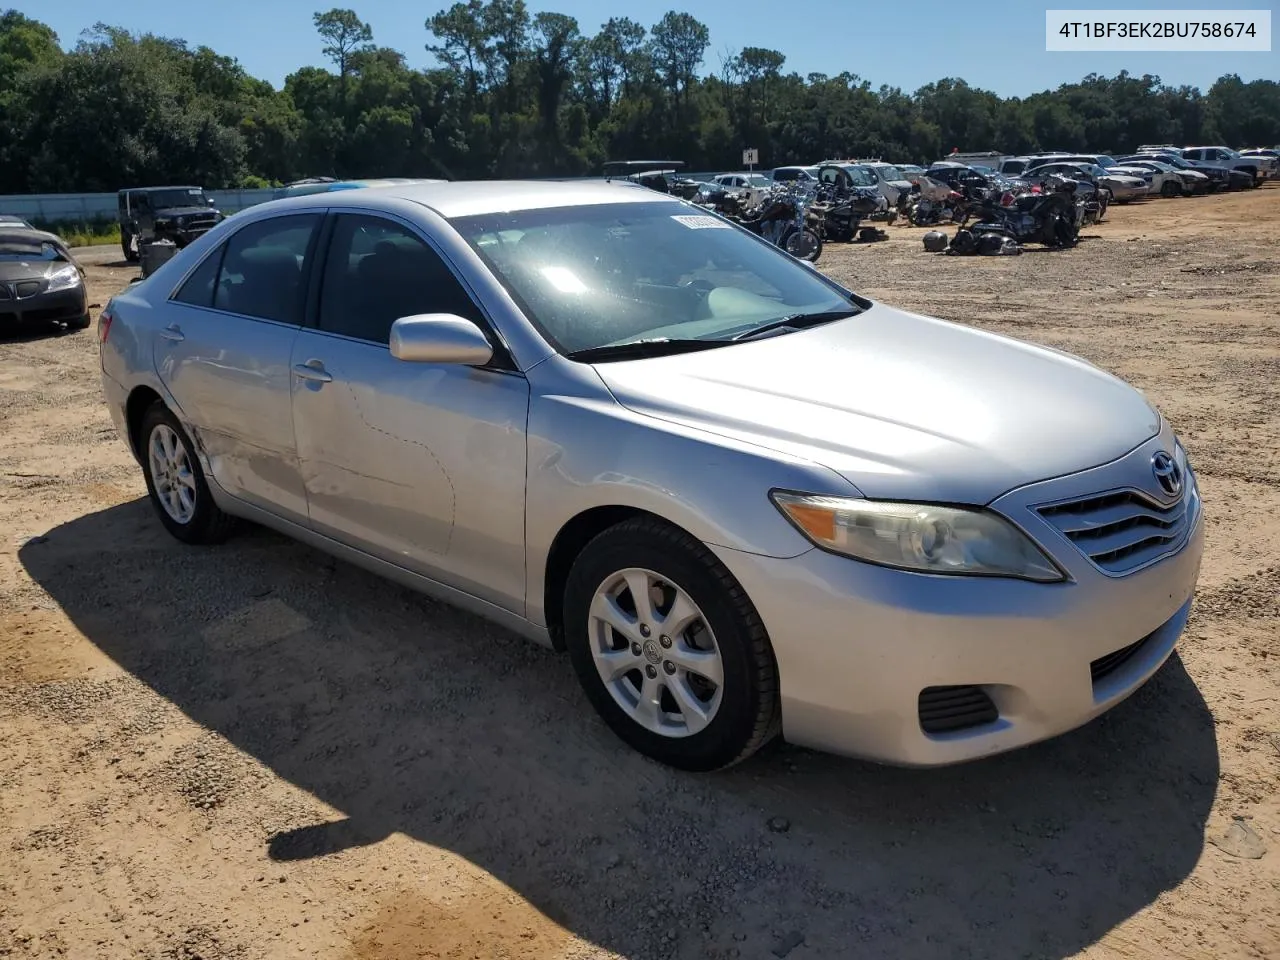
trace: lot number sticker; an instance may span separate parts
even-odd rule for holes
[[[714,217],[705,215],[676,215],[671,218],[690,229],[731,229],[729,224]]]

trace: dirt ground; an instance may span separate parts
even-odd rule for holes
[[[592,716],[564,658],[267,532],[250,530],[219,549],[187,549],[165,536],[144,498],[144,483],[101,406],[94,332],[0,340],[0,957],[377,960],[831,958],[1219,958],[1280,956],[1280,374],[1280,184],[1249,193],[1116,207],[1076,250],[1008,258],[959,258],[924,254],[917,229],[892,227],[890,243],[826,249],[820,266],[855,288],[893,304],[1064,348],[1130,379],[1161,406],[1183,436],[1200,475],[1209,531],[1198,602],[1179,654],[1139,693],[1096,723],[1046,744],[962,768],[905,772],[779,746],[729,773],[702,777],[672,773],[629,752]],[[88,250],[94,304],[102,303],[132,275],[111,249]]]

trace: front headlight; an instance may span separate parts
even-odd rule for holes
[[[45,292],[53,292],[75,288],[83,282],[78,269],[73,265],[67,265],[57,270],[51,274]]]
[[[1025,534],[1008,522],[987,510],[821,496],[774,491],[770,497],[783,514],[813,543],[823,549],[879,565],[927,573],[940,574],[1013,577],[1043,582],[1063,581],[1064,575]]]

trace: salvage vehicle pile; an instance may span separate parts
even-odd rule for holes
[[[802,259],[816,262],[825,243],[869,242],[889,238],[874,222],[939,227],[922,240],[926,251],[960,255],[1007,255],[1020,253],[1026,243],[1061,249],[1075,246],[1082,228],[1104,221],[1110,205],[1158,197],[1166,199],[1257,187],[1280,176],[1280,158],[1265,150],[1238,152],[1222,148],[1179,148],[1167,145],[1148,145],[1123,158],[1061,152],[1009,158],[978,156],[1000,166],[986,166],[948,159],[924,168],[872,160],[828,160],[816,165],[778,167],[771,186],[763,190],[734,189],[734,175],[721,174],[702,185],[684,178],[668,191],[689,198],[758,233]],[[956,228],[950,237],[941,230],[944,226]]]

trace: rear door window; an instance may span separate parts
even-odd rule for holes
[[[214,293],[226,244],[224,243],[211,253],[183,283],[173,297],[176,301],[193,306],[212,308]]]
[[[226,242],[213,303],[214,308],[246,316],[300,326],[305,292],[302,281],[306,258],[321,218],[319,214],[301,214],[273,218],[250,224],[236,233]]]

